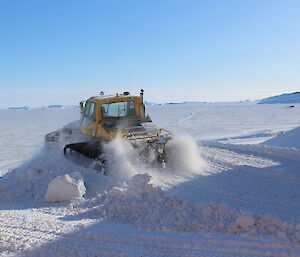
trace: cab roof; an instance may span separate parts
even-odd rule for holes
[[[103,102],[107,102],[120,101],[129,100],[140,96],[132,96],[129,94],[117,94],[115,95],[102,95],[90,97],[88,100],[93,100],[99,102],[97,101]]]

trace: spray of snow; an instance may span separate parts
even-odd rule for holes
[[[103,157],[106,161],[106,168],[109,174],[116,177],[126,180],[130,179],[131,177],[140,172],[140,169],[143,168],[140,162],[136,151],[135,151],[130,143],[124,140],[119,136],[117,136],[116,139],[104,145],[104,155]]]
[[[191,136],[187,135],[182,135],[174,138],[167,144],[166,149],[167,150],[170,169],[174,170],[180,173],[185,172],[183,173],[189,172],[193,173],[204,174],[204,170],[205,170],[207,166],[205,161],[201,157],[201,150],[197,143]]]
[[[156,185],[159,185],[165,188],[166,184],[180,183],[197,175],[205,175],[205,171],[207,167],[205,160],[201,156],[201,148],[189,135],[185,135],[181,136],[177,136],[166,144],[167,162],[164,168],[159,162],[155,167],[142,160],[138,150],[136,149],[128,142],[119,137],[109,143],[104,145],[104,158],[106,161],[106,168],[109,174],[115,177],[126,181],[130,179],[135,175],[141,173],[147,173],[151,175]]]

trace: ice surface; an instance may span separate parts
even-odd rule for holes
[[[60,149],[43,149],[42,144],[44,135],[63,126],[70,121],[78,120],[78,109],[33,110],[0,110],[1,128],[5,133],[0,136],[1,156],[0,165],[3,176],[0,180],[1,209],[0,214],[0,255],[47,256],[252,256],[300,256],[300,189],[299,174],[300,154],[299,150],[285,147],[288,141],[300,142],[296,127],[300,126],[300,111],[299,107],[289,108],[285,105],[259,105],[239,103],[235,104],[192,104],[152,106],[148,110],[154,121],[175,133],[175,141],[169,144],[171,163],[165,170],[159,170],[143,165],[125,142],[116,140],[104,147],[111,174],[107,176],[91,167],[92,162],[77,156],[65,158]],[[67,203],[48,203],[44,198],[51,180],[58,197],[67,196],[66,192],[78,190],[76,196],[84,194],[83,182],[86,188],[84,199]],[[282,142],[277,146],[249,145],[244,143],[261,142],[277,135]],[[283,136],[291,134],[290,140]],[[71,190],[66,184],[74,185]],[[232,145],[238,142],[246,145]],[[282,133],[292,129],[296,131]]]
[[[147,110],[150,114],[151,118],[158,124],[170,130],[176,134],[182,134],[187,133],[197,140],[216,140],[220,139],[225,140],[230,143],[239,140],[245,143],[259,143],[271,138],[283,131],[287,131],[296,128],[300,123],[300,105],[289,109],[287,104],[275,104],[277,105],[267,104],[263,105],[248,103],[237,103],[235,104],[186,104],[176,105],[150,106]]]

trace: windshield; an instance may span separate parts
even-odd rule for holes
[[[82,120],[82,126],[86,126],[90,124],[95,121],[95,103],[91,102],[87,102],[84,108],[84,110]]]
[[[134,102],[135,101],[128,101],[126,102],[121,102],[105,104],[102,104],[102,116],[104,119],[109,118],[115,118],[122,117],[133,116],[135,115]]]

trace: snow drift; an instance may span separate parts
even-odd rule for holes
[[[274,234],[284,239],[294,242],[300,242],[300,226],[296,224],[291,224],[287,223],[268,215],[261,215],[247,211],[239,211],[231,209],[224,204],[208,203],[210,204],[201,203],[193,204],[188,201],[180,199],[150,183],[151,177],[147,174],[136,174],[128,183],[126,187],[122,188],[114,187],[99,199],[90,202],[93,206],[100,205],[94,210],[94,214],[118,221],[135,224],[142,227],[147,227],[158,231],[162,231],[166,232],[174,230],[189,231],[208,231],[232,233],[248,233],[253,235],[264,234]]]
[[[97,171],[87,166],[78,165],[64,156],[62,150],[58,151],[54,151],[49,149],[43,148],[34,158],[20,167],[15,169],[10,172],[5,174],[0,181],[0,188],[2,188],[3,193],[3,197],[12,202],[26,202],[32,204],[45,202],[44,198],[47,192],[47,190],[58,189],[56,197],[63,199],[64,198],[63,194],[70,191],[71,183],[75,186],[73,189],[78,190],[78,194],[73,194],[74,192],[69,197],[79,195],[83,193],[83,188],[82,183],[84,182],[87,185],[85,196],[90,197],[105,189],[118,184],[118,181],[108,176],[105,176]],[[53,179],[60,177],[60,179],[55,180]],[[48,185],[52,180],[53,184]],[[83,182],[79,182],[79,177]],[[66,175],[65,179],[61,178]],[[74,178],[77,182],[72,181]],[[73,179],[68,179],[69,177]]]
[[[294,148],[300,150],[300,127],[298,127],[294,129],[281,134],[267,141],[263,142],[263,144],[272,146],[289,147]]]

